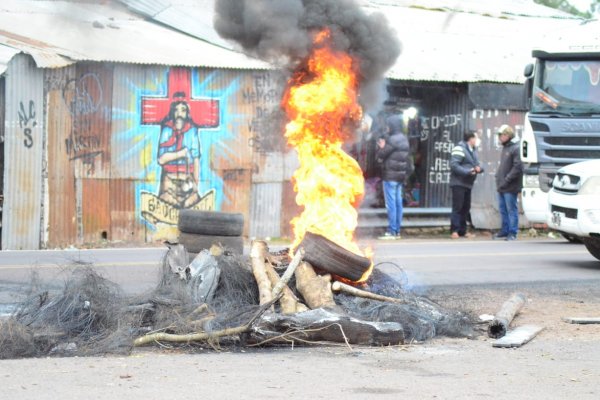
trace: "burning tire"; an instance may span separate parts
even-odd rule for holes
[[[244,223],[244,218],[242,213],[228,213],[212,211],[201,211],[197,210],[183,209],[179,213],[178,227],[180,232],[202,235],[229,236],[241,236],[243,231]]]
[[[300,245],[305,251],[304,260],[308,262],[315,267],[325,271],[353,281],[358,281],[369,268],[371,264],[370,260],[347,250],[333,242],[323,236],[309,232],[307,232],[304,237]]]
[[[179,236],[179,243],[182,244],[189,253],[198,253],[205,249],[209,249],[214,244],[219,244],[226,249],[239,254],[243,254],[243,238],[239,236],[212,236],[181,232]]]

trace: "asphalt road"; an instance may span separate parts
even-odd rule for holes
[[[494,349],[484,334],[476,340],[440,338],[421,344],[392,347],[331,346],[270,348],[225,348],[219,353],[209,347],[192,351],[151,348],[136,349],[128,356],[86,357],[0,360],[0,398],[14,399],[145,399],[184,398],[199,394],[215,399],[287,398],[360,399],[368,398],[391,399],[406,397],[421,399],[507,398],[512,399],[597,399],[600,395],[600,327],[596,325],[575,326],[561,322],[562,315],[596,316],[600,299],[600,262],[591,257],[582,245],[573,245],[561,240],[524,240],[510,243],[484,240],[425,240],[409,239],[396,242],[372,242],[376,262],[389,273],[417,288],[431,288],[438,298],[448,296],[467,301],[471,310],[490,313],[517,287],[526,287],[529,303],[516,321],[517,326],[531,323],[545,326],[546,330],[531,342],[518,350]],[[91,263],[100,273],[117,282],[128,292],[135,293],[151,288],[155,285],[164,248],[137,249],[0,252],[0,304],[18,296],[33,270],[58,284],[74,264]]]
[[[591,256],[582,244],[572,244],[562,240],[545,239],[510,242],[485,240],[406,239],[392,242],[379,241],[361,242],[361,246],[371,246],[375,255],[375,261],[382,270],[413,287],[427,287],[445,285],[484,285],[504,283],[523,283],[600,280],[600,262]],[[133,294],[152,289],[156,284],[162,259],[167,248],[142,248],[120,249],[25,251],[0,251],[0,302],[6,302],[11,292],[18,290],[25,283],[30,282],[33,270],[44,280],[59,284],[70,269],[79,265],[91,265],[102,275],[121,285],[125,292]]]

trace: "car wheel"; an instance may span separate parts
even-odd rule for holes
[[[600,238],[591,237],[589,238],[583,238],[583,244],[584,242],[586,248],[592,256],[593,256],[597,259],[600,260]]]
[[[358,281],[369,268],[371,264],[371,260],[356,254],[347,250],[333,242],[323,236],[309,232],[307,232],[299,246],[304,248],[305,251],[304,260],[308,262],[315,267],[322,270],[353,281]]]
[[[183,245],[188,252],[193,254],[198,253],[205,249],[209,249],[214,244],[220,244],[225,249],[238,254],[243,254],[243,238],[238,236],[214,236],[193,234],[184,232],[181,232],[179,236],[179,243]],[[190,261],[193,259],[190,255]]]
[[[212,211],[202,211],[196,210],[184,209],[179,212],[178,228],[180,232],[204,235],[227,236],[241,236],[243,232],[244,220],[243,214],[239,213],[228,213]]]

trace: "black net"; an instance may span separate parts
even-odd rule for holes
[[[51,355],[66,356],[80,356],[113,353],[127,354],[133,347],[134,339],[149,333],[161,333],[181,335],[197,332],[215,332],[246,324],[260,309],[258,289],[247,257],[228,254],[214,255],[204,254],[204,258],[197,258],[188,266],[187,253],[178,246],[169,250],[163,261],[158,286],[148,293],[133,297],[124,295],[120,287],[101,276],[88,266],[67,266],[68,276],[60,286],[45,284],[34,275],[28,288],[26,299],[19,304],[11,316],[0,321],[0,359]],[[407,340],[427,340],[437,335],[466,336],[471,334],[471,324],[468,316],[460,312],[446,309],[424,297],[417,296],[405,288],[407,280],[401,272],[392,277],[375,268],[364,289],[382,295],[402,299],[402,303],[391,303],[361,298],[345,294],[336,294],[335,300],[349,316],[366,321],[379,322],[399,322],[402,326]],[[225,343],[240,343],[240,335],[205,341],[216,348]],[[285,261],[278,268],[280,274],[285,269],[287,260],[284,254],[278,254]],[[292,277],[289,286],[301,300]]]

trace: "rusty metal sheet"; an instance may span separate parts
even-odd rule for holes
[[[44,123],[43,71],[36,68],[31,57],[24,55],[16,55],[9,64],[6,77],[6,97],[4,165],[4,200],[2,230],[2,249],[38,249],[40,245],[40,230],[42,186],[42,166]]]
[[[282,180],[265,183],[253,183],[252,188],[252,204],[250,214],[250,237],[258,238],[277,237],[281,237],[282,195]]]
[[[128,243],[144,243],[146,231],[145,228],[136,217],[135,209],[136,211],[135,193],[136,181],[131,179],[116,179],[114,178],[110,180],[110,186],[109,190],[110,194],[109,206],[111,227],[109,239],[113,241],[120,241]]]
[[[76,67],[76,73],[74,78],[66,82],[63,88],[63,100],[66,104],[71,118],[71,128],[69,134],[64,139],[64,152],[62,156],[68,158],[72,165],[76,178],[102,178],[106,179],[110,177],[110,156],[112,110],[112,66],[105,64],[78,63]]]
[[[244,236],[248,236],[249,228],[251,224],[250,215],[250,209],[252,177],[252,172],[248,169],[232,169],[228,170],[217,171],[223,178],[222,201],[220,204],[220,209],[225,212],[235,212],[244,214]]]
[[[81,214],[83,233],[82,231],[83,243],[97,243],[105,239],[111,239],[111,215],[110,192],[110,179],[80,178],[82,190],[81,194],[82,204]]]
[[[74,80],[76,75],[75,66],[65,68],[45,70],[45,80],[44,85],[47,98],[48,113],[47,118],[47,143],[48,165],[47,169],[48,213],[47,228],[48,232],[45,246],[50,248],[63,247],[77,243],[78,238],[77,225],[77,213],[75,187],[75,176],[73,165],[67,156],[65,150],[66,140],[71,133],[73,119],[68,104],[63,96],[63,92],[70,82]]]

